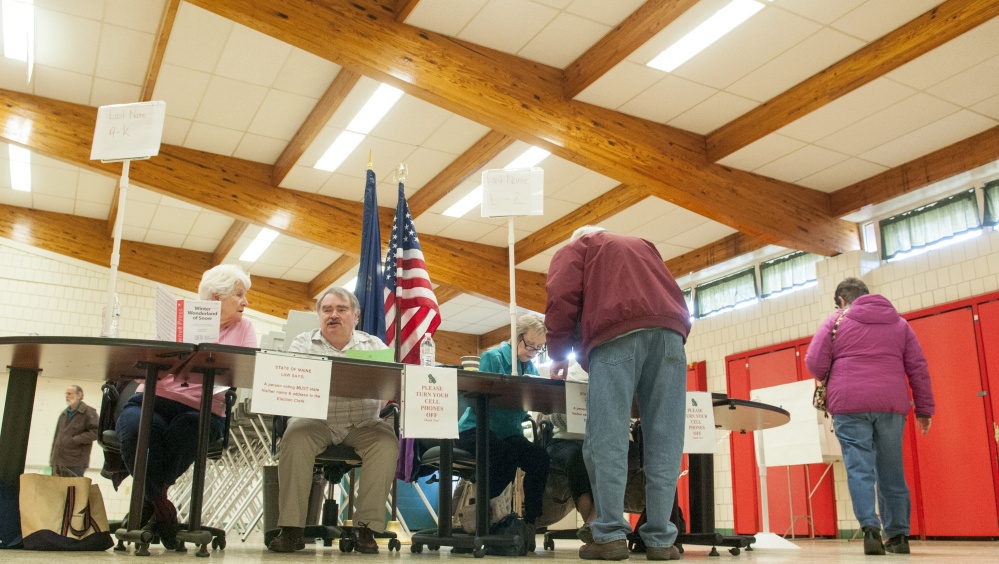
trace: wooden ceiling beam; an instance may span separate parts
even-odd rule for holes
[[[717,241],[684,254],[665,261],[666,266],[672,275],[677,278],[718,264],[765,247],[768,243],[741,233],[735,233]]]
[[[479,336],[479,349],[480,353],[501,343],[510,339],[510,324],[506,325],[483,334]]]
[[[313,297],[322,292],[333,283],[359,264],[359,257],[344,254],[337,258],[335,261],[309,282],[308,287],[308,294]]]
[[[558,244],[569,239],[575,230],[583,226],[596,224],[646,199],[650,196],[644,191],[622,184],[578,208],[517,242],[515,246],[515,259],[518,264],[533,257]]]
[[[463,289],[445,284],[438,284],[438,286],[433,290],[439,306],[460,295],[466,293]]]
[[[414,9],[419,2],[419,0],[396,0],[394,10],[394,16],[397,21],[403,22]]]
[[[707,135],[707,155],[709,161],[716,162],[761,138],[876,79],[989,20],[999,16],[999,3],[994,0],[948,0],[868,45]]]
[[[565,68],[565,98],[573,98],[644,44],[695,4],[699,0],[648,0],[589,49]]]
[[[214,250],[211,259],[212,266],[216,266],[222,263],[225,258],[232,249],[249,226],[248,222],[236,219],[232,224]]]
[[[415,218],[422,214],[456,188],[473,174],[478,171],[501,152],[513,143],[515,139],[497,131],[490,131],[474,144],[407,200],[411,215]]]
[[[179,6],[181,0],[167,0],[164,5],[154,45],[153,51],[143,83],[139,101],[144,102],[151,101],[162,62]]]
[[[305,0],[192,0],[193,4],[374,79],[403,89],[406,93],[531,144],[550,150],[553,154],[661,198],[732,228],[785,246],[828,255],[860,247],[855,226],[830,216],[827,194],[708,163],[702,136],[564,97],[564,73],[558,69],[396,22],[391,8],[372,0],[328,0],[322,4]]]
[[[104,221],[73,215],[0,205],[0,236],[25,244],[103,267],[108,268],[111,260],[112,240],[103,234]],[[168,247],[126,240],[121,240],[119,270],[144,279],[196,293],[203,273],[211,267],[211,253]],[[285,318],[289,309],[300,309],[311,301],[305,293],[305,284],[255,276],[251,276],[251,287],[248,297],[251,309],[270,315]]]
[[[341,69],[288,144],[282,152],[275,163],[272,178],[273,185],[278,186],[284,179],[326,125],[359,80],[361,75],[347,69]]]
[[[865,205],[878,204],[934,183],[999,160],[999,127],[995,127],[974,136],[923,156],[841,189],[831,194],[832,210],[838,217],[858,211]]]

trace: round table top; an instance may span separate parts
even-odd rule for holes
[[[713,397],[715,427],[736,432],[743,433],[772,428],[788,423],[791,419],[788,411],[772,405],[745,400],[724,397],[724,398]]]

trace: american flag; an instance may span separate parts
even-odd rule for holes
[[[439,306],[432,287],[422,251],[404,193],[404,186],[400,182],[398,201],[385,263],[385,279],[386,343],[391,347],[395,348],[396,324],[396,306],[401,310],[400,320],[401,324],[399,354],[400,362],[419,365],[419,344],[426,333],[434,333],[440,322]]]

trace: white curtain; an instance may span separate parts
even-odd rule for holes
[[[917,209],[881,221],[883,258],[887,260],[899,253],[928,246],[939,241],[980,227],[977,200],[973,189]]]
[[[985,225],[994,226],[999,223],[999,180],[995,180],[987,183],[984,188],[985,212]]]
[[[762,263],[760,269],[762,293],[763,297],[814,281],[816,277],[815,263],[825,258],[819,255],[799,251]]]
[[[757,298],[755,275],[755,268],[750,268],[722,278],[695,287],[695,296],[697,317],[703,317],[711,313]]]

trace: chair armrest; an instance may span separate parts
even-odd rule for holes
[[[236,388],[230,387],[225,393],[224,402],[225,400],[225,412],[224,427],[222,439],[222,449],[223,451],[228,448],[232,416],[232,409],[237,400]]]
[[[393,418],[393,425],[396,436],[399,437],[399,404],[395,402],[391,402],[382,408],[379,414],[379,418],[384,419]]]
[[[110,382],[105,382],[102,387],[102,397],[99,417],[97,439],[99,445],[103,448],[105,447],[105,442],[103,438],[104,431],[115,429],[114,411],[119,398],[119,393],[114,384]]]

